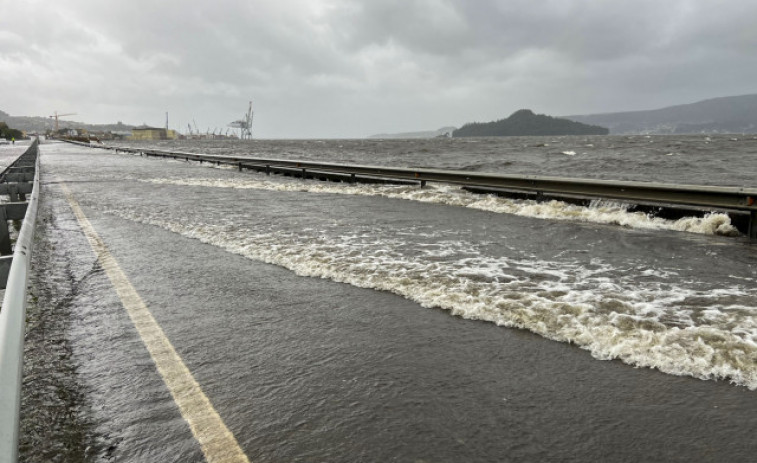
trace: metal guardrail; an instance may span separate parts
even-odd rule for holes
[[[422,186],[429,182],[441,182],[461,185],[473,191],[506,194],[520,194],[535,198],[576,199],[608,199],[639,205],[700,210],[722,211],[744,216],[745,231],[751,240],[757,240],[757,188],[726,187],[695,185],[681,185],[647,182],[601,180],[525,175],[507,175],[421,168],[403,168],[304,161],[201,154],[77,143],[81,145],[141,155],[230,165],[269,173],[274,172],[310,178],[331,178],[349,181],[374,181],[378,179],[388,179],[417,182]]]
[[[10,195],[11,203],[6,203],[1,211],[5,216],[0,222],[0,229],[4,224],[7,235],[7,221],[23,218],[23,223],[14,247],[11,260],[9,255],[1,258],[5,264],[10,263],[7,273],[7,285],[4,281],[5,292],[0,312],[0,463],[16,463],[18,456],[19,417],[25,328],[27,289],[39,192],[39,169],[38,140],[36,140],[22,156],[8,169],[0,175],[0,190]],[[33,169],[32,185],[13,184],[15,169]],[[18,202],[26,193],[32,193],[28,202]]]

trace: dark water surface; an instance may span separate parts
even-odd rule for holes
[[[757,137],[753,134],[737,135],[698,135],[514,137],[474,138],[444,138],[409,140],[380,139],[332,140],[268,140],[230,141],[196,140],[153,142],[118,142],[124,146],[147,146],[173,150],[208,154],[249,155],[253,157],[310,160],[403,167],[430,167],[498,173],[663,182],[667,183],[754,187],[757,176]]]
[[[757,449],[753,435],[757,425],[757,250],[742,237],[716,236],[728,220],[718,216],[681,222],[651,220],[610,204],[585,209],[557,203],[539,204],[470,195],[449,187],[360,186],[309,182],[48,143],[41,146],[43,169],[42,229],[36,290],[41,301],[61,301],[62,339],[72,369],[58,387],[71,397],[58,407],[78,418],[73,425],[52,424],[52,434],[77,443],[88,461],[201,461],[203,456],[105,274],[101,270],[59,188],[64,181],[251,461],[751,461]],[[246,144],[188,143],[170,145],[177,150],[376,164],[431,166],[474,170],[752,186],[755,139],[736,137],[567,137],[558,139],[386,141],[254,141]],[[36,451],[56,440],[26,433],[25,456],[33,462]],[[26,409],[30,429],[46,407],[43,403]],[[49,350],[39,349],[29,364],[43,363]],[[724,159],[740,160],[741,170]]]

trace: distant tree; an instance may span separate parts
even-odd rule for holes
[[[540,136],[575,135],[605,135],[610,132],[607,128],[579,123],[565,119],[556,118],[545,115],[538,115],[527,109],[517,111],[507,118],[492,122],[484,123],[469,123],[454,131],[452,137],[516,136]]]
[[[24,135],[22,131],[14,129],[8,127],[7,123],[3,122],[0,122],[0,138],[3,138],[7,140],[10,140],[14,138],[18,140],[24,138]]]

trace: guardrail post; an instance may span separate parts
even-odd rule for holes
[[[748,234],[751,241],[757,241],[757,211],[751,211],[750,215],[748,230]]]
[[[16,184],[9,184],[8,186],[8,190],[9,198],[10,202],[19,202],[18,187]]]
[[[0,257],[0,289],[5,289],[7,286],[7,282],[10,271],[11,264],[14,256],[10,255]],[[0,455],[0,459],[2,458]]]
[[[265,168],[266,175],[270,176],[270,165],[266,165]]]
[[[5,208],[0,208],[0,255],[8,255],[12,254],[12,250],[8,225],[8,221]]]

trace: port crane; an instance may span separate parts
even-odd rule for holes
[[[58,132],[59,128],[59,117],[74,115],[76,115],[76,113],[72,113],[58,114],[57,110],[56,110],[53,115],[49,116],[49,118],[51,118],[55,120],[55,132]]]
[[[238,120],[230,123],[228,127],[235,128],[240,128],[240,139],[251,139],[252,135],[251,128],[253,120],[253,115],[252,102],[250,101],[247,113],[245,115],[244,119]]]

